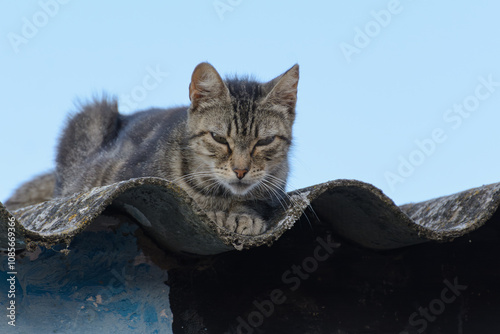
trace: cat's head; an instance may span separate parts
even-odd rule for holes
[[[213,66],[207,63],[201,63],[194,70],[189,88],[191,103],[188,114],[187,128],[189,136],[189,145],[193,153],[196,164],[193,169],[197,173],[198,188],[203,188],[207,192],[221,192],[244,197],[273,197],[284,189],[288,173],[288,154],[292,139],[292,128],[295,117],[295,110],[299,72],[299,66],[295,65],[277,78],[265,83],[260,83],[248,78],[241,79],[233,78],[223,80]]]

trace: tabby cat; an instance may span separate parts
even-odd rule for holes
[[[116,102],[104,100],[96,101],[84,106],[81,111],[70,118],[59,142],[56,161],[56,172],[55,197],[65,196],[92,188],[132,178],[150,176],[171,180],[187,192],[215,223],[235,233],[250,235],[262,234],[267,229],[266,220],[273,208],[283,200],[289,167],[288,154],[292,139],[292,126],[294,122],[299,74],[299,66],[295,65],[283,74],[266,83],[260,83],[248,78],[227,78],[223,80],[213,66],[208,63],[201,63],[194,70],[189,88],[190,106],[168,109],[153,109],[122,116],[118,111]]]

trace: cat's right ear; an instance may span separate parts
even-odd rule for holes
[[[198,107],[200,103],[207,99],[222,98],[229,98],[229,92],[222,79],[219,74],[213,66],[206,62],[203,62],[196,66],[193,72],[190,85],[189,86],[189,95],[192,105],[194,108]]]

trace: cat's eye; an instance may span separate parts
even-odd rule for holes
[[[211,135],[213,139],[217,142],[221,144],[227,145],[228,143],[225,137],[217,134],[214,132],[212,132]]]
[[[265,146],[270,144],[275,140],[275,136],[270,136],[268,137],[267,137],[258,141],[256,144],[256,146]]]

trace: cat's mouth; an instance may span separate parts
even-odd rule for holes
[[[254,183],[249,183],[241,181],[236,181],[228,183],[229,188],[233,194],[238,195],[244,195],[248,193],[255,185]]]

